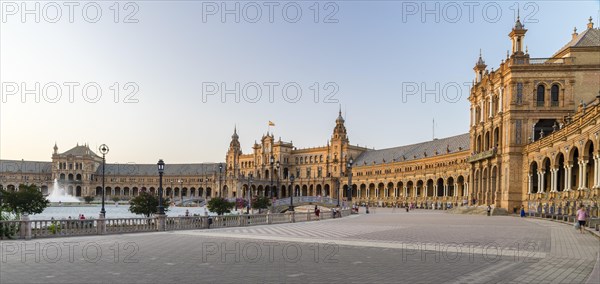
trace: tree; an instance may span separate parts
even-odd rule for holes
[[[152,195],[146,192],[142,192],[137,196],[130,200],[130,204],[129,211],[135,214],[141,214],[147,217],[149,217],[154,214],[157,213],[159,201],[157,196]],[[163,201],[164,212],[168,211],[169,201],[166,197]]]
[[[255,198],[252,203],[252,208],[261,210],[262,209],[266,209],[271,206],[271,202],[269,198],[267,197],[261,196],[259,196]]]
[[[218,215],[222,215],[226,213],[230,213],[232,208],[235,206],[235,202],[230,202],[223,198],[219,197],[214,197],[208,202],[207,207],[209,211],[217,213]]]
[[[116,202],[120,201],[120,197],[116,196],[113,196],[111,199],[112,201],[116,203]]]
[[[83,198],[86,204],[90,204],[94,199],[94,196],[84,196],[84,198]]]
[[[21,184],[18,191],[10,192],[12,191],[3,191],[3,201],[4,205],[8,210],[13,212],[18,215],[25,214],[29,215],[42,213],[47,206],[48,208],[49,202],[38,189],[36,185],[27,185]]]

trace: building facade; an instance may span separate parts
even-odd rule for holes
[[[496,70],[488,70],[481,53],[474,68],[475,77],[470,94],[470,125],[468,133],[416,144],[378,150],[369,149],[350,144],[343,116],[338,114],[331,137],[326,145],[312,148],[297,149],[292,143],[276,139],[272,133],[267,133],[251,147],[250,152],[244,153],[235,128],[223,163],[167,165],[164,185],[165,193],[174,200],[217,196],[246,198],[249,194],[283,198],[291,196],[327,196],[356,202],[384,206],[392,206],[411,203],[424,208],[443,208],[468,204],[489,205],[511,211],[523,205],[532,210],[548,212],[571,212],[577,204],[583,204],[596,209],[600,192],[599,150],[600,114],[600,31],[590,19],[583,33],[574,32],[570,41],[549,58],[530,58],[525,42],[527,30],[518,18],[508,35],[512,48]],[[81,145],[60,154],[55,144],[51,162],[14,161],[0,160],[0,187],[14,191],[21,183],[38,185],[45,194],[55,181],[74,196],[101,195],[102,159],[86,145]],[[156,194],[158,185],[156,165],[123,164],[106,164],[106,194],[127,198],[145,191]]]

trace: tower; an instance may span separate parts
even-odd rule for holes
[[[332,162],[334,176],[341,176],[344,168],[345,162],[347,158],[347,153],[349,142],[345,125],[344,126],[345,121],[341,113],[341,106],[340,108],[332,136],[331,140],[330,153],[330,158]]]
[[[475,84],[479,83],[482,80],[487,66],[483,60],[481,51],[480,49],[480,54],[475,66],[473,69],[475,72],[476,76],[475,80]]]
[[[523,44],[525,35],[527,31],[528,30],[524,28],[524,26],[520,21],[520,16],[517,16],[517,20],[512,30],[509,34],[510,39],[511,37],[512,47],[512,56],[510,57],[520,56],[524,56],[525,54],[523,51]]]
[[[240,147],[239,137],[237,133],[237,127],[234,127],[234,132],[231,138],[232,138],[230,144],[227,154],[226,161],[226,172],[230,172],[232,176],[237,176],[239,167],[238,162],[239,164],[239,157],[242,153],[241,146]]]

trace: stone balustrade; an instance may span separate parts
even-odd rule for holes
[[[203,229],[229,227],[236,227],[314,221],[333,218],[331,212],[322,212],[318,218],[313,212],[288,212],[284,213],[251,214],[215,216],[174,217],[156,216],[148,218],[127,218],[76,220],[29,220],[25,218],[20,221],[0,221],[0,239],[12,238],[17,239],[24,239],[58,237],[113,234],[181,230]],[[343,218],[351,215],[350,209],[344,209],[340,211]]]

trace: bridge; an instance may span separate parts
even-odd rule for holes
[[[199,206],[201,207],[206,205],[206,199],[202,197],[191,197],[193,198],[184,199],[183,201],[179,200],[175,201],[175,205],[178,206],[187,206],[191,205],[194,206]]]
[[[338,200],[333,198],[328,197],[306,196],[297,196],[293,198],[293,203],[294,207],[301,206],[312,205],[316,205],[324,207],[332,208],[338,206]],[[179,200],[174,204],[177,206],[186,206],[191,205],[198,206],[206,206],[207,202],[206,198],[200,197],[194,197],[183,200],[184,201]],[[286,198],[278,199],[271,203],[275,212],[285,212],[289,209],[290,203],[290,198],[288,197]],[[346,207],[346,202],[341,199],[339,205],[342,207]],[[236,198],[226,198],[230,202],[236,202]]]
[[[316,205],[324,207],[332,208],[338,206],[338,199],[328,197],[308,196],[297,196],[293,198],[293,203],[294,207],[300,206],[311,205]],[[290,205],[290,197],[286,198],[278,199],[273,203],[274,212],[284,212],[288,210]],[[340,199],[339,204],[342,207],[346,207],[346,202],[341,200]]]

